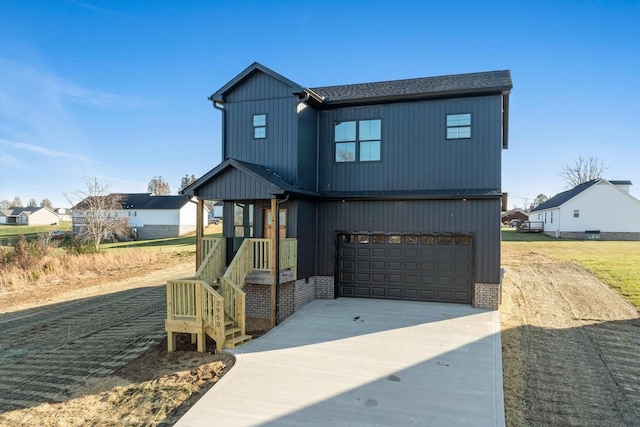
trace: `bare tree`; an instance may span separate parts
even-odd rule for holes
[[[77,239],[86,244],[92,244],[97,252],[103,239],[115,239],[129,234],[129,229],[127,223],[127,218],[120,215],[122,208],[123,194],[110,194],[108,185],[101,183],[94,177],[84,179],[85,188],[65,196],[72,206],[77,202],[73,209],[74,234]]]
[[[573,165],[568,165],[563,168],[559,175],[564,178],[568,188],[572,188],[579,185],[592,180],[602,178],[603,173],[609,168],[606,166],[596,157],[591,156],[585,159],[580,155]]]
[[[170,186],[168,182],[164,180],[162,176],[156,176],[158,177],[153,177],[149,183],[148,187],[148,191],[156,195],[166,195],[170,194]]]
[[[12,202],[10,207],[14,208],[19,207],[23,207],[22,201],[20,197],[19,196],[15,196]]]
[[[26,206],[30,208],[37,207],[37,203],[35,199],[33,198],[31,198]]]
[[[540,193],[534,200],[531,204],[528,210],[532,210],[546,202],[549,198],[544,194]]]
[[[46,207],[52,209],[53,209],[53,206],[51,201],[47,198],[46,198],[42,200],[40,204],[40,207]]]
[[[0,201],[0,209],[7,209],[11,208],[11,203],[10,201],[5,199],[5,200]]]
[[[178,193],[179,193],[184,189],[197,180],[196,176],[192,174],[190,177],[187,173],[185,176],[181,178],[180,189],[179,187]]]

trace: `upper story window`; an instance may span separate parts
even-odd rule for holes
[[[449,114],[446,116],[447,130],[447,139],[467,139],[471,138],[471,113],[467,113],[463,114]]]
[[[253,117],[253,135],[254,139],[262,139],[266,138],[266,134],[267,118],[266,114],[254,114]]]
[[[381,119],[375,119],[373,120],[345,121],[336,123],[334,130],[335,152],[335,162],[354,162],[379,161],[381,158]]]
[[[580,215],[579,210],[574,210],[573,212],[573,216],[574,218],[578,218]]]

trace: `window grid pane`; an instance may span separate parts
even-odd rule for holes
[[[342,122],[335,125],[335,142],[354,141],[356,140],[356,121],[349,121],[347,122]]]
[[[360,143],[360,152],[359,161],[376,161],[380,160],[380,141],[366,141]]]
[[[266,138],[266,127],[255,127],[254,130],[254,137],[255,139],[259,139]]]
[[[381,120],[377,119],[378,120],[364,120],[359,122],[359,140],[362,141],[373,140],[377,140],[381,139]]]
[[[335,162],[354,162],[356,158],[356,142],[349,142],[347,143],[336,143],[336,155]]]

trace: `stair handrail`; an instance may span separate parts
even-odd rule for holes
[[[204,255],[200,266],[196,272],[195,277],[204,281],[210,285],[217,282],[219,276],[224,270],[226,258],[225,249],[222,238],[206,238],[203,242],[203,251]]]

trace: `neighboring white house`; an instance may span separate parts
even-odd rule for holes
[[[11,208],[0,211],[0,224],[27,225],[51,225],[59,223],[59,217],[54,211],[46,207],[37,207],[29,208],[22,207],[18,208]]]
[[[109,214],[115,218],[126,218],[128,223],[137,238],[144,240],[173,237],[179,236],[196,230],[197,202],[184,196],[157,196],[149,193],[122,194],[122,209]],[[82,209],[82,201],[72,209],[73,227],[73,233],[78,234],[82,232],[83,228],[84,213]],[[206,211],[202,214],[206,216]]]
[[[55,212],[58,216],[61,222],[62,221],[67,222],[71,222],[72,218],[71,209],[67,208],[57,208],[56,207]]]
[[[629,240],[640,240],[640,201],[629,193],[630,181],[611,181],[604,179],[597,179],[579,185],[572,189],[558,194],[530,212],[528,217],[532,221],[543,221],[545,234],[557,237],[576,239]]]

